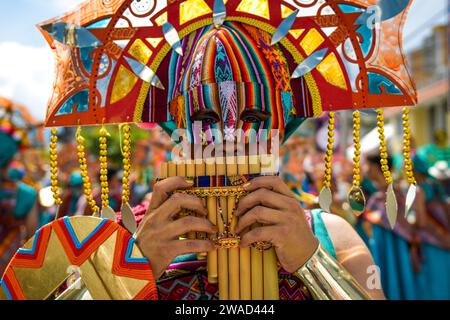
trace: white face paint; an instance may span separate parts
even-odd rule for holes
[[[149,11],[154,7],[155,1],[153,0],[135,0],[131,5],[132,8],[136,13],[141,14],[147,13]]]

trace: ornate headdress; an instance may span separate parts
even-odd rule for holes
[[[402,51],[402,29],[411,0],[293,0],[289,1],[255,0],[107,0],[89,0],[65,16],[42,23],[38,26],[57,55],[57,71],[53,94],[50,100],[46,120],[46,127],[78,126],[77,137],[80,165],[88,201],[95,213],[107,217],[114,216],[108,208],[107,157],[107,133],[105,125],[115,124],[121,127],[123,135],[124,176],[123,215],[129,214],[129,175],[131,168],[130,123],[157,123],[167,131],[183,128],[193,131],[190,117],[203,108],[214,110],[222,120],[221,126],[216,123],[204,123],[202,130],[218,129],[226,136],[228,131],[239,128],[280,129],[286,138],[307,118],[329,112],[329,140],[326,158],[326,177],[320,199],[321,207],[328,212],[331,201],[331,160],[333,151],[335,111],[354,110],[354,140],[355,146],[353,187],[348,199],[355,212],[361,212],[365,201],[360,188],[360,110],[377,108],[382,169],[389,186],[387,206],[391,224],[395,223],[397,208],[393,192],[384,131],[383,107],[410,106],[416,103],[416,89],[408,71]],[[81,126],[101,125],[100,149],[102,200],[100,209],[93,199],[87,169]],[[404,112],[405,136],[405,169],[414,194],[414,181],[409,151],[408,108]],[[51,147],[52,182],[56,203],[60,203],[58,192],[57,171],[56,131],[53,132]],[[242,115],[244,110],[258,110],[269,116],[260,125]]]

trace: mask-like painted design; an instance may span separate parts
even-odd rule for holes
[[[270,137],[270,130],[276,129],[282,132],[295,117],[296,113],[290,80],[289,68],[283,51],[278,45],[270,46],[270,34],[250,26],[228,22],[220,27],[205,27],[183,39],[184,57],[173,53],[170,62],[168,99],[170,113],[173,118],[172,128],[187,129],[192,142],[196,142],[197,130],[205,131],[207,143],[222,139],[229,141],[234,138],[234,133],[241,128],[247,134],[252,128],[260,141]],[[200,128],[195,128],[195,121],[202,123]],[[162,126],[170,133],[171,129],[167,124]],[[308,96],[306,91],[304,97]]]

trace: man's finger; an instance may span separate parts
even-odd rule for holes
[[[282,194],[286,196],[295,198],[293,194],[289,188],[283,181],[280,177],[276,176],[264,176],[262,177],[258,177],[254,179],[247,185],[243,188],[248,192],[252,192],[257,190],[263,188]]]
[[[272,209],[265,207],[260,206],[256,206],[240,217],[238,224],[236,228],[236,232],[238,234],[255,223],[260,223],[266,225],[272,225],[277,224],[281,221],[282,217],[282,212]]]
[[[189,216],[189,217],[182,218],[171,223],[167,227],[167,231],[169,235],[170,233],[171,238],[175,238],[180,236],[189,232],[205,232],[210,234],[214,234],[218,232],[217,227],[213,225],[210,221],[205,218],[202,218]]]
[[[242,198],[239,202],[236,212],[236,216],[241,216],[249,210],[257,206],[262,206],[278,210],[287,209],[292,206],[295,199],[286,196],[267,189],[262,188],[257,190]]]
[[[187,254],[207,252],[213,251],[215,249],[214,244],[212,241],[208,240],[174,240],[170,243],[176,255],[178,256]]]
[[[184,210],[192,211],[202,216],[208,216],[208,211],[204,206],[203,201],[199,198],[191,195],[176,193],[171,196],[163,205],[158,208],[158,220],[165,222],[171,220],[178,214]]]
[[[182,189],[186,189],[194,185],[184,178],[178,177],[172,177],[167,179],[160,181],[155,184],[149,208],[149,210],[153,210],[159,208],[171,195],[174,191]]]
[[[254,243],[261,241],[273,243],[271,244],[275,246],[279,243],[279,238],[282,233],[279,226],[264,226],[253,229],[242,236],[240,246],[243,247],[247,247]]]

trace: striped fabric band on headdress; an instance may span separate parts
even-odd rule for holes
[[[207,134],[208,141],[212,141],[212,134],[208,129],[220,130],[225,136],[230,130],[243,129],[245,133],[252,128],[257,132],[262,129],[270,130],[275,129],[283,131],[289,122],[298,116],[294,103],[308,104],[303,101],[294,101],[290,81],[289,69],[284,53],[278,45],[270,46],[270,35],[254,27],[237,23],[228,22],[218,28],[211,26],[203,28],[183,39],[182,44],[185,53],[182,57],[173,52],[170,60],[168,97],[170,113],[176,124],[176,128],[192,129],[191,116],[201,109],[212,109],[220,115],[222,120],[220,124],[206,125],[202,128]],[[269,119],[263,123],[252,123],[240,121],[240,114],[246,109],[254,109],[263,111],[268,113]],[[306,89],[304,96],[305,100],[310,99]],[[306,111],[304,117],[310,115]]]

